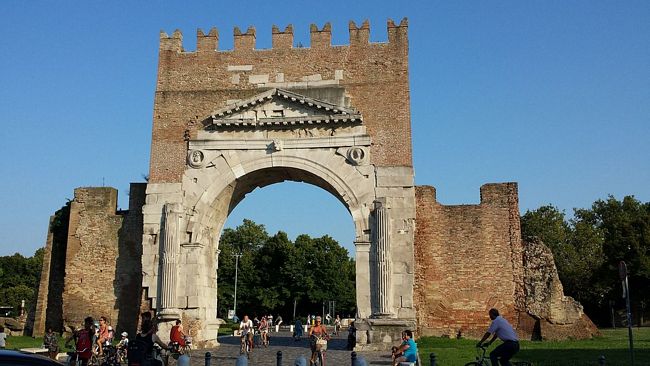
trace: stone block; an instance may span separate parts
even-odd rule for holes
[[[249,80],[248,78],[249,83],[254,84],[261,84],[268,83],[269,79],[269,75],[267,74],[259,74],[257,75],[249,75]]]
[[[322,80],[322,75],[320,74],[313,74],[311,75],[305,76],[301,78],[302,81],[309,82],[318,81]]]
[[[147,195],[152,194],[163,194],[181,192],[182,187],[182,183],[148,183],[146,190]]]
[[[248,71],[252,71],[253,69],[253,65],[228,65],[227,67],[227,71],[232,72]]]

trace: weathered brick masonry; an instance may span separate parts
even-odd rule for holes
[[[520,233],[517,188],[515,183],[484,185],[481,189],[481,204],[474,205],[445,206],[437,202],[435,188],[428,186],[416,187],[417,212],[415,249],[416,257],[416,272],[415,299],[418,317],[418,326],[422,335],[455,336],[459,334],[477,336],[484,333],[489,320],[486,315],[489,308],[496,307],[508,318],[515,316],[523,298],[523,270],[521,260],[521,237]]]
[[[186,140],[203,127],[201,122],[215,110],[225,106],[227,101],[245,99],[259,93],[260,88],[271,88],[278,84],[306,91],[316,88],[332,88],[344,90],[352,105],[363,114],[368,133],[373,139],[371,154],[372,163],[381,166],[412,166],[410,111],[408,75],[408,52],[407,25],[405,20],[399,25],[388,22],[388,43],[369,43],[369,22],[359,27],[350,21],[350,45],[332,47],[329,23],[320,30],[315,26],[311,27],[311,48],[293,48],[293,27],[287,27],[283,33],[274,27],[272,35],[273,49],[255,49],[256,31],[252,26],[245,34],[235,29],[234,51],[217,51],[219,37],[215,28],[205,35],[200,29],[197,34],[197,49],[193,52],[184,52],[181,33],[177,31],[170,37],[161,33],[157,88],[155,99],[150,171],[150,183],[179,182],[185,168]]]

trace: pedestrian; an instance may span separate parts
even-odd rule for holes
[[[57,336],[55,332],[53,331],[52,327],[49,327],[47,332],[44,337],[44,345],[48,350],[48,356],[55,361],[58,354],[59,349]]]
[[[0,326],[0,349],[5,349],[6,347],[6,343],[7,335],[5,332],[5,328],[2,326]]]

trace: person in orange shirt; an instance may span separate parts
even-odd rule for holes
[[[176,325],[173,326],[170,331],[170,340],[173,342],[177,342],[181,348],[185,346],[185,336],[186,336],[183,331],[181,320],[176,320]]]

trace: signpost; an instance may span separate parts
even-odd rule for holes
[[[630,298],[628,282],[628,274],[626,265],[624,261],[619,261],[619,276],[621,280],[623,289],[623,296],[626,300],[626,308],[628,331],[629,342],[631,361],[631,365],[634,366],[635,362],[634,357],[633,343],[632,326],[631,308],[630,303]]]

